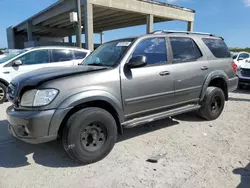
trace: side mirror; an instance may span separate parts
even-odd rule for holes
[[[135,68],[142,67],[146,65],[146,58],[147,60],[146,56],[141,55],[137,55],[139,56],[132,57],[127,64],[126,64],[128,68]]]
[[[238,61],[243,60],[245,59],[241,57],[237,59],[240,60]]]
[[[13,66],[18,66],[22,65],[22,61],[20,60],[16,60],[13,62]]]

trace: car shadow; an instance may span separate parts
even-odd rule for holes
[[[165,118],[167,119],[160,120],[146,124],[139,126],[138,126],[131,128],[124,129],[124,133],[118,137],[118,141],[116,142],[121,142],[138,136],[150,133],[154,131],[156,131],[162,129],[179,124],[179,122],[174,120],[170,118]]]
[[[229,101],[233,101],[242,102],[250,102],[250,99],[242,98],[229,97]]]
[[[8,129],[8,123],[5,119],[4,121],[0,121],[0,167],[7,168],[16,168],[31,165],[33,159],[35,163],[40,165],[55,168],[74,167],[81,166],[81,164],[77,163],[70,159],[66,152],[64,150],[60,141],[55,141],[43,144],[34,145],[25,143],[16,139],[9,134]],[[118,142],[124,141],[128,139],[154,131],[178,124],[178,122],[168,118],[168,119],[153,122],[147,125],[140,126],[133,128],[124,130],[124,134],[118,137]]]
[[[232,93],[241,94],[250,94],[250,88],[247,88],[243,89],[238,89],[234,91],[232,91]]]
[[[241,181],[239,185],[238,184],[237,188],[249,188],[250,186],[250,163],[244,168],[238,168],[233,170],[233,173],[237,175],[240,175],[241,177]]]
[[[200,122],[205,121],[204,119],[199,116],[198,115],[196,112],[188,112],[190,113],[186,113],[175,116],[172,118],[174,119],[182,121],[193,122]]]

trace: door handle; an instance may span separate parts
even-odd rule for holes
[[[170,72],[168,71],[164,71],[159,73],[161,77],[162,76],[170,75]]]
[[[201,66],[201,70],[208,70],[208,67],[207,66],[203,66],[202,68]]]
[[[9,74],[11,72],[8,71],[6,71],[2,73],[6,74]]]

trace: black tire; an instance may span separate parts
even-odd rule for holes
[[[92,107],[88,107],[77,112],[70,117],[68,121],[63,130],[62,139],[63,146],[68,155],[77,162],[84,164],[88,164],[96,162],[102,159],[108,155],[114,146],[116,142],[117,138],[117,127],[116,122],[113,116],[108,112],[100,108]]]
[[[6,96],[7,87],[2,83],[0,83],[0,104],[4,103],[7,99]]]
[[[201,117],[206,119],[207,120],[214,120],[218,118],[221,114],[224,108],[225,101],[225,97],[224,93],[220,88],[214,87],[208,87],[206,91],[206,94],[201,106],[199,113]]]

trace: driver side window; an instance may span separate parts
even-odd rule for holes
[[[15,60],[19,60],[21,61],[23,65],[32,65],[36,64],[49,63],[49,50],[36,50],[38,51],[33,51],[26,54]]]
[[[137,55],[142,55],[146,57],[147,66],[148,65],[163,64],[167,62],[167,52],[166,41],[164,37],[159,37],[155,38],[149,38],[144,40],[138,44],[135,50],[132,55],[132,57],[139,56]]]
[[[250,55],[246,53],[242,53],[240,54],[238,59],[243,58],[241,59],[246,59],[250,57]]]

